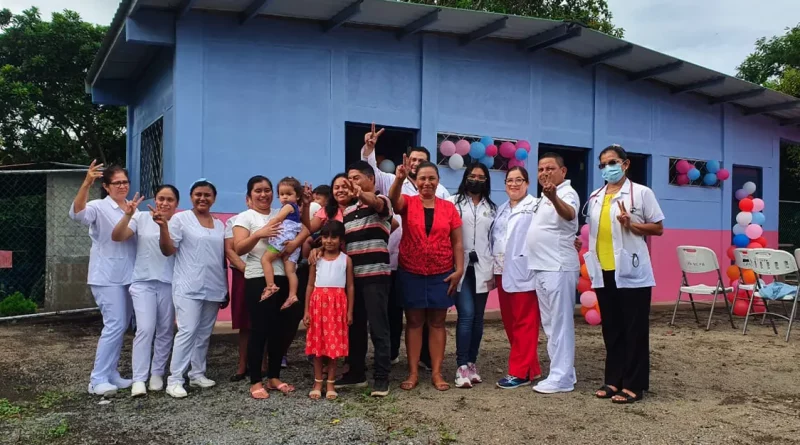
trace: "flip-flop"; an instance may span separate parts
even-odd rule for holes
[[[619,404],[630,404],[642,400],[644,394],[641,392],[635,396],[631,396],[629,393],[621,392],[616,395],[624,398],[622,399],[611,399],[612,403]]]
[[[261,400],[268,399],[269,395],[267,391],[265,390],[263,386],[255,390],[250,390],[251,397],[254,399]]]
[[[619,390],[615,391],[608,385],[603,385],[603,386],[595,391],[595,397],[596,397],[600,399],[609,399],[613,397],[614,396],[619,394]],[[604,391],[605,395],[601,396],[596,393],[600,391]]]
[[[406,391],[408,391],[412,390],[417,387],[419,382],[418,377],[413,379],[413,381],[411,377],[401,383],[400,388]]]
[[[291,385],[288,384],[284,382],[279,385],[275,387],[268,383],[267,385],[267,389],[271,391],[279,391],[283,393],[284,395],[288,395],[290,393],[295,391],[295,388]]]
[[[327,390],[326,393],[326,399],[332,401],[332,400],[336,400],[338,397],[338,392],[329,390]],[[328,385],[333,385],[335,382],[335,380],[327,380]]]
[[[287,309],[299,302],[299,299],[295,296],[288,298],[281,307],[280,310],[282,311]]]

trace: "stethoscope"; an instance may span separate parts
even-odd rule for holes
[[[581,214],[584,218],[588,218],[588,207],[592,202],[596,198],[607,190],[607,183],[603,188],[591,195],[583,206],[581,210]],[[629,212],[634,215],[638,210],[635,204],[633,189],[633,182],[629,180],[630,208]]]

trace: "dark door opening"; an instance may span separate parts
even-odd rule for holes
[[[418,146],[418,130],[407,128],[386,126],[376,124],[377,129],[385,128],[385,130],[378,141],[375,152],[376,160],[378,165],[385,159],[391,160],[395,166],[402,162],[403,156],[409,147]],[[352,163],[361,159],[361,150],[364,144],[364,135],[369,132],[371,128],[371,124],[345,122],[345,164],[342,170]],[[388,191],[381,191],[381,193],[388,193]]]
[[[567,172],[566,179],[571,181],[571,186],[579,195],[581,206],[587,201],[589,191],[588,188],[589,183],[587,165],[588,167],[588,156],[589,150],[581,148],[540,144],[538,151],[539,156],[549,152],[555,153],[559,155],[563,158]],[[537,161],[532,160],[529,164],[530,168],[531,181],[536,181],[537,187],[537,196],[541,196],[541,187],[538,183],[537,176]],[[586,219],[579,213],[579,225],[583,225]]]
[[[627,177],[632,181],[641,185],[650,186],[650,179],[649,170],[650,156],[645,154],[631,153],[627,153],[630,161],[630,165],[627,171]]]
[[[731,227],[736,224],[736,216],[740,211],[738,206],[739,201],[735,196],[736,191],[742,188],[746,182],[753,182],[756,186],[756,191],[752,194],[753,198],[762,198],[763,194],[762,187],[762,169],[757,167],[743,166],[734,165],[732,173],[732,186],[733,184],[731,195],[732,202],[731,213]]]

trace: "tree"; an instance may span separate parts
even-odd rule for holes
[[[84,80],[108,28],[84,22],[76,12],[66,10],[61,13],[54,13],[50,22],[43,21],[37,8],[31,8],[15,16],[7,9],[0,10],[0,164],[53,161],[87,164],[94,158],[103,163],[124,163],[126,112],[124,108],[95,105],[85,90]]]
[[[800,24],[792,28],[787,28],[785,34],[781,36],[775,36],[768,40],[764,36],[755,42],[755,51],[748,56],[737,68],[738,72],[737,76],[745,80],[756,83],[800,98]]]
[[[475,10],[559,20],[572,21],[578,22],[588,27],[622,39],[625,29],[614,26],[612,22],[613,15],[609,9],[607,0],[402,0],[407,2]]]

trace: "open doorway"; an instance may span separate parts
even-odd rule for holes
[[[792,252],[800,246],[800,188],[796,187],[800,179],[800,143],[783,139],[780,142],[779,202],[779,219],[778,224],[779,248]]]
[[[627,177],[633,182],[650,187],[650,155],[635,153],[627,153],[630,162],[630,166],[627,171]]]
[[[386,126],[376,124],[377,129],[384,128],[385,130],[378,141],[375,154],[378,165],[385,159],[391,160],[395,166],[402,162],[403,155],[409,147],[418,145],[418,130],[407,128]],[[361,159],[361,150],[364,144],[364,135],[370,131],[371,124],[349,122],[345,122],[345,165],[341,167],[343,170],[352,163]],[[383,193],[388,193],[388,191],[380,191]]]
[[[546,144],[539,144],[538,153],[538,157],[549,152],[558,154],[563,158],[567,172],[566,179],[571,181],[571,186],[578,193],[581,203],[585,203],[588,197],[589,190],[588,189],[589,182],[588,175],[588,158],[589,150],[584,148],[561,146]],[[529,165],[531,169],[530,173],[532,177],[531,180],[535,181],[537,166],[536,161],[531,161]],[[579,212],[579,225],[585,224],[585,219]],[[541,187],[537,182],[537,195],[541,195]]]

